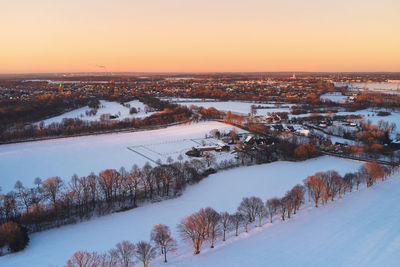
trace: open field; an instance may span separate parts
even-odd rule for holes
[[[369,188],[363,187],[360,191],[345,195],[343,199],[334,201],[323,207],[315,208],[306,206],[290,220],[283,222],[277,219],[271,224],[266,224],[262,227],[253,229],[247,234],[243,233],[237,238],[232,237],[224,243],[219,242],[214,249],[206,248],[198,256],[194,256],[189,253],[170,258],[169,266],[207,266],[232,267],[251,266],[255,267],[272,266],[383,266],[391,267],[399,266],[400,258],[400,230],[399,226],[400,216],[400,178],[398,174],[388,180]],[[161,262],[153,266],[163,266]]]
[[[249,114],[251,110],[251,106],[254,105],[258,106],[267,107],[262,109],[257,109],[257,115],[267,115],[268,113],[279,112],[286,112],[290,113],[290,108],[288,108],[294,104],[281,104],[281,107],[274,103],[264,104],[249,102],[235,101],[216,101],[206,102],[208,101],[202,102],[195,101],[193,102],[176,102],[181,105],[185,105],[189,107],[193,105],[200,107],[208,108],[213,107],[217,109],[225,112],[230,111],[236,113],[240,113],[245,115]]]
[[[162,223],[170,227],[175,237],[177,237],[176,226],[183,217],[205,206],[212,206],[218,211],[235,211],[242,198],[248,196],[260,196],[263,200],[276,196],[281,196],[290,188],[303,180],[307,176],[323,170],[335,169],[343,175],[347,172],[355,171],[361,166],[360,162],[325,156],[301,162],[281,162],[238,168],[220,172],[209,176],[198,184],[188,187],[181,197],[156,203],[145,205],[135,209],[124,212],[109,215],[74,225],[64,226],[58,229],[54,229],[31,235],[30,245],[23,251],[18,253],[0,257],[0,266],[23,267],[28,262],[30,267],[41,266],[47,266],[51,264],[62,266],[74,251],[81,249],[87,250],[106,251],[122,240],[128,240],[136,242],[140,240],[149,240],[149,236],[152,225]],[[184,244],[178,237],[178,266],[186,266],[198,263],[192,260],[208,255],[206,252],[199,257],[193,258],[191,248]],[[175,256],[171,254],[170,258],[172,263]],[[210,266],[218,266],[211,261]],[[205,244],[204,249],[209,245]],[[201,264],[197,266],[207,266]]]
[[[399,95],[400,93],[400,83],[382,82],[371,82],[363,83],[359,82],[356,82],[352,83],[334,83],[336,87],[337,86],[348,86],[350,90],[356,91],[360,90],[362,91],[366,89],[372,91],[374,91],[382,93]]]
[[[114,168],[118,169],[122,166],[129,170],[134,163],[141,167],[150,160],[130,150],[127,147],[144,147],[146,155],[155,160],[160,159],[165,162],[168,157],[177,158],[182,151],[188,151],[195,143],[189,139],[201,139],[213,129],[229,132],[233,127],[226,124],[215,122],[196,123],[169,127],[157,130],[78,137],[3,145],[0,146],[0,185],[5,193],[11,190],[17,180],[21,180],[26,186],[33,186],[34,177],[46,178],[52,176],[59,176],[64,179],[69,179],[75,173],[79,175],[87,175],[91,172],[97,172],[109,168]],[[237,132],[244,132],[238,128]]]
[[[208,108],[213,107],[219,110],[224,111],[230,111],[235,113],[246,114],[246,115],[250,113],[250,109],[252,105],[259,105],[264,106],[269,108],[261,109],[257,109],[257,115],[267,115],[268,113],[279,112],[288,112],[290,118],[295,117],[303,117],[310,116],[311,113],[302,114],[298,115],[290,115],[290,106],[294,104],[282,104],[283,107],[280,107],[275,104],[259,104],[250,102],[232,101],[217,101],[203,102],[199,101],[191,102],[178,102],[179,104],[183,105],[192,106],[190,105],[201,106]],[[392,135],[393,139],[400,131],[400,110],[373,109],[366,109],[353,112],[338,112],[334,115],[362,115],[365,121],[370,120],[373,124],[377,124],[381,120],[388,122],[389,124],[393,123],[397,126],[395,130]],[[326,95],[325,98],[329,98],[333,101],[344,101],[346,98],[346,96],[337,95],[333,94],[334,95]],[[392,115],[384,116],[379,116],[376,114],[380,111],[390,111]]]
[[[58,116],[47,119],[43,121],[46,126],[54,122],[60,123],[63,119],[68,118],[78,118],[82,120],[92,121],[99,120],[102,114],[118,115],[118,120],[122,120],[126,118],[132,118],[136,117],[139,118],[149,116],[155,112],[146,112],[146,105],[138,100],[133,100],[124,104],[129,104],[131,108],[134,107],[138,110],[138,113],[134,114],[129,113],[130,108],[124,106],[117,102],[113,102],[102,100],[100,100],[100,106],[95,116],[90,116],[86,115],[86,112],[92,110],[87,106],[67,112]]]
[[[320,98],[325,100],[329,100],[333,102],[342,103],[346,102],[347,96],[345,96],[340,93],[327,93],[322,95],[321,94]]]

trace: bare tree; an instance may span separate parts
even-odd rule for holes
[[[367,180],[367,186],[371,186],[374,183],[379,179],[384,180],[385,176],[386,176],[385,173],[384,168],[377,163],[375,162],[368,162],[363,165],[363,167],[367,174],[368,179]]]
[[[284,204],[285,208],[285,209],[287,213],[287,218],[290,219],[290,216],[292,212],[294,209],[294,196],[292,192],[293,191],[288,191],[285,195],[281,200],[283,206]],[[283,219],[284,221],[284,216]]]
[[[248,230],[248,223],[251,223],[253,220],[253,207],[252,207],[250,199],[246,197],[245,199],[244,197],[238,208],[238,212],[242,214],[246,219],[245,224],[245,231],[247,234]]]
[[[202,209],[199,212],[203,215],[201,216],[205,216],[207,227],[207,238],[210,240],[211,244],[211,248],[214,248],[214,243],[217,237],[220,236],[221,232],[220,224],[219,223],[220,217],[219,213],[210,207],[206,207],[208,208]]]
[[[308,176],[307,179],[308,187],[309,185],[310,194],[314,201],[315,205],[315,207],[318,207],[318,202],[321,198],[322,195],[325,190],[326,185],[323,179],[315,176]]]
[[[176,250],[176,243],[172,236],[168,226],[160,224],[156,224],[155,226],[154,224],[151,234],[151,239],[161,251],[161,254],[165,255],[164,256],[164,262],[167,262],[167,253]]]
[[[339,197],[340,198],[341,198],[343,193],[345,192],[346,186],[345,182],[344,182],[343,178],[342,178],[339,176],[335,177],[334,176],[334,180],[335,186],[337,190]]]
[[[147,267],[150,262],[154,259],[156,255],[156,251],[154,247],[149,243],[145,241],[141,241],[136,244],[136,251],[135,255],[138,260],[142,262],[144,267]]]
[[[109,254],[113,260],[111,260],[117,264],[114,266],[126,267],[130,267],[134,266],[134,259],[136,248],[134,244],[128,241],[122,241],[116,245],[116,248],[110,250]]]
[[[270,223],[272,223],[273,216],[276,214],[280,204],[279,202],[280,202],[278,198],[271,198],[273,199],[268,199],[265,204],[266,208],[266,213],[269,217],[270,219]]]
[[[205,152],[203,156],[206,162],[207,162],[207,166],[209,167],[213,164],[214,164],[216,160],[215,155],[209,152]]]
[[[279,199],[279,206],[278,210],[279,210],[281,216],[281,220],[283,220],[284,222],[285,218],[285,217],[287,206],[285,202],[284,198],[280,198],[282,199]]]
[[[355,176],[357,176],[353,173],[346,173],[343,178],[345,186],[345,190],[350,190],[348,191],[352,192],[355,181]]]
[[[248,197],[244,197],[246,198],[243,198],[238,208],[238,212],[242,213],[243,215],[247,217],[248,221],[251,222],[253,221],[253,216],[254,210],[251,202],[249,198]]]
[[[135,164],[136,165],[133,165],[132,169],[129,174],[127,178],[125,186],[126,186],[127,190],[129,193],[131,205],[133,204],[133,207],[136,207],[137,195],[139,185],[140,181],[140,171],[139,167]]]
[[[90,253],[86,251],[76,251],[72,256],[67,262],[67,267],[95,267],[100,266],[100,259],[99,254],[95,253],[97,252]]]
[[[87,176],[87,185],[89,192],[91,205],[93,210],[95,208],[96,202],[98,195],[98,178],[96,174],[92,172]]]
[[[50,199],[53,203],[54,208],[56,208],[56,202],[60,193],[61,189],[63,185],[63,182],[60,177],[54,176],[56,177],[50,177],[46,179],[43,183],[43,187],[45,195]]]
[[[104,195],[104,197],[109,206],[112,204],[114,196],[114,192],[116,187],[116,180],[118,179],[119,173],[114,169],[106,169],[99,174],[98,181],[101,189]]]
[[[249,222],[245,224],[246,233],[247,231],[247,227],[248,223],[252,223],[255,219],[258,214],[264,212],[264,204],[263,202],[260,198],[252,196],[254,197],[247,198],[247,197],[243,198],[238,208],[238,211],[247,217],[247,221]],[[261,217],[260,220],[261,222]]]
[[[301,207],[300,206],[304,201],[304,196],[305,188],[301,185],[297,184],[299,185],[294,186],[291,190],[293,198],[294,212],[295,215],[297,210]]]
[[[192,243],[194,248],[194,254],[199,254],[203,243],[207,235],[207,224],[206,219],[197,212],[182,219],[180,224],[178,224],[178,229],[183,239]]]
[[[328,194],[331,198],[332,202],[336,196],[339,192],[338,184],[338,179],[341,179],[341,177],[337,171],[331,170],[327,170],[329,171],[325,172],[325,176],[321,178],[323,178],[325,180],[327,192],[329,192]]]
[[[234,224],[235,230],[235,236],[238,236],[238,230],[241,225],[246,221],[248,221],[242,213],[238,212],[237,212],[230,216],[230,221],[233,226]]]
[[[257,215],[259,219],[259,227],[261,227],[261,221],[266,212],[263,201],[259,198],[257,197],[253,197],[252,199],[254,207],[255,207],[255,215]]]
[[[26,211],[29,213],[29,209],[32,203],[32,199],[33,195],[31,194],[30,190],[24,187],[21,181],[18,180],[15,185],[14,187],[17,191],[17,195],[16,196],[18,197],[25,207]]]
[[[220,222],[223,233],[223,241],[227,240],[226,239],[226,232],[229,228],[231,224],[231,220],[230,219],[231,215],[227,212],[221,212],[220,215]]]
[[[147,193],[149,190],[151,200],[153,196],[153,188],[154,184],[152,174],[152,169],[151,165],[147,162],[146,163],[142,168],[141,174],[141,178],[143,182],[143,184],[145,191],[145,197],[147,197]]]

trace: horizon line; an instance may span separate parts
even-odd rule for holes
[[[223,74],[234,73],[232,74],[247,73],[251,74],[256,73],[293,73],[297,74],[306,73],[400,73],[400,71],[298,71],[300,70],[294,71],[295,70],[291,71],[114,71],[116,72],[110,71],[76,71],[70,72],[66,71],[62,72],[27,72],[5,73],[0,73],[0,75],[4,76],[9,75],[39,75],[54,74],[52,75],[61,74],[104,74],[104,76],[111,76],[115,74],[219,74],[217,73]]]

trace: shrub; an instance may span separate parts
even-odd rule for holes
[[[22,227],[16,223],[11,221],[10,221],[1,225],[0,230],[0,245],[4,246],[7,245],[10,252],[15,252],[23,250],[27,245],[29,242],[29,238],[26,227]]]

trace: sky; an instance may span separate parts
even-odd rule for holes
[[[166,0],[0,0],[0,73],[81,72],[105,71],[98,66],[105,66],[109,72],[203,72],[260,71],[400,71],[400,0]]]

